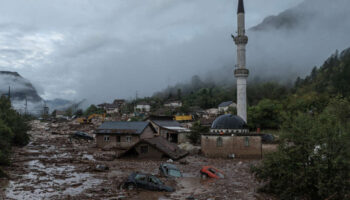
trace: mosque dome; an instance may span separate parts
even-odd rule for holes
[[[222,132],[219,130],[237,130],[232,132],[246,132],[246,130],[248,130],[247,124],[245,122],[241,117],[235,115],[229,114],[226,115],[222,115],[216,118],[212,124],[211,129],[214,132],[218,132],[216,131]],[[230,133],[232,131],[228,131]],[[228,132],[226,131],[224,131],[224,132]]]

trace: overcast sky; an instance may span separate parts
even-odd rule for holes
[[[29,80],[35,85],[42,97],[46,99],[61,98],[76,100],[86,98],[93,103],[98,103],[116,98],[134,98],[136,90],[140,96],[149,95],[169,85],[188,80],[195,74],[203,74],[228,63],[234,65],[236,48],[230,36],[236,29],[236,14],[237,0],[0,0],[0,70],[16,71]],[[277,14],[300,3],[303,0],[246,0],[247,24],[248,28],[260,23],[266,16]]]

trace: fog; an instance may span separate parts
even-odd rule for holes
[[[137,92],[139,96],[151,95],[155,92],[180,82],[188,81],[194,75],[208,76],[208,72],[216,80],[234,80],[232,71],[236,58],[236,48],[230,35],[236,31],[236,0],[150,0],[138,1],[106,0],[102,1],[92,0],[35,0],[3,1],[0,10],[0,70],[16,71],[33,83],[44,99],[62,98],[72,100],[86,99],[92,103],[99,103],[118,98],[132,99]],[[270,28],[260,31],[248,30],[249,42],[247,49],[247,61],[252,77],[260,76],[290,79],[308,72],[315,65],[319,65],[332,53],[350,46],[349,30],[349,14],[346,10],[350,3],[345,0],[306,0],[317,4],[311,7],[301,5],[300,10],[311,13],[309,18],[302,18],[301,23],[294,27],[278,29]],[[297,6],[303,0],[245,0],[246,8],[247,28],[257,25],[267,16],[277,14],[289,8]]]

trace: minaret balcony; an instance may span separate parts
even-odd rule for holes
[[[238,68],[234,70],[234,73],[235,77],[248,77],[249,75],[249,70],[244,68]]]
[[[238,36],[237,36],[233,38],[236,45],[243,44],[247,44],[248,42],[248,37],[244,35],[240,35]]]

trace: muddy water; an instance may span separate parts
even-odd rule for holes
[[[40,124],[35,126],[32,132],[32,141],[27,147],[14,149],[12,165],[6,169],[11,178],[0,195],[0,199],[30,199],[76,199],[80,200],[91,199],[106,199],[157,200],[170,200],[177,199],[181,200],[191,197],[198,199],[218,199],[222,200],[241,199],[247,200],[262,199],[272,199],[266,196],[255,193],[259,185],[249,171],[251,165],[258,161],[248,161],[209,159],[199,156],[187,156],[188,165],[182,165],[178,162],[174,162],[184,174],[184,178],[170,179],[161,178],[166,185],[175,187],[176,191],[172,193],[158,192],[141,190],[127,191],[121,190],[120,186],[130,173],[137,171],[157,175],[159,165],[165,161],[121,159],[106,161],[105,157],[95,156],[102,152],[95,148],[93,143],[81,141],[69,141],[68,135],[62,134],[53,135],[47,132],[47,125]],[[225,179],[213,179],[201,180],[199,171],[203,165],[212,165],[222,170],[225,174]],[[96,164],[103,164],[109,166],[110,170],[103,172],[94,171]],[[66,130],[65,124],[61,124],[56,127]],[[81,131],[89,131],[82,127]],[[54,130],[58,132],[64,131]]]

